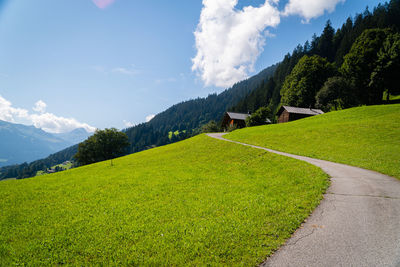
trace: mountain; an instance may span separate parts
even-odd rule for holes
[[[83,141],[88,138],[91,134],[92,133],[88,133],[84,128],[77,128],[72,131],[67,133],[63,133],[53,134],[55,136],[71,144],[77,144]]]
[[[2,121],[0,119],[0,167],[9,165],[18,164],[25,162],[31,162],[48,156],[51,154],[76,144],[86,139],[90,134],[83,128],[76,129],[67,133],[54,134],[46,132],[33,126],[29,126]]]
[[[32,177],[36,175],[37,171],[41,171],[45,170],[69,160],[72,160],[74,155],[78,152],[78,144],[71,146],[60,151],[50,155],[47,157],[42,159],[36,160],[28,164],[26,162],[22,164],[11,165],[3,167],[0,167],[0,180],[10,178],[19,178],[17,179]]]
[[[131,144],[129,152],[132,153],[153,147],[175,142],[186,138],[198,133],[198,128],[212,120],[216,121],[220,121],[225,111],[236,104],[253,90],[272,77],[278,65],[272,65],[255,75],[243,81],[237,83],[230,88],[219,94],[211,94],[207,97],[194,99],[186,101],[176,104],[164,111],[158,114],[150,121],[124,130],[128,137]],[[170,132],[175,132],[179,134],[171,136],[172,138],[168,137]]]

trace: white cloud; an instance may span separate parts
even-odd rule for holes
[[[14,123],[18,121],[18,119],[22,119],[27,122],[33,124],[35,127],[40,128],[48,132],[55,133],[68,132],[73,130],[77,128],[83,128],[89,132],[93,132],[97,129],[85,123],[82,123],[73,118],[66,118],[49,113],[45,113],[46,103],[40,100],[35,103],[33,110],[40,113],[29,114],[28,110],[20,108],[13,107],[11,102],[7,100],[0,95],[0,120],[2,120]]]
[[[43,129],[45,131],[52,133],[62,133],[71,131],[77,128],[83,128],[89,132],[93,132],[97,129],[85,123],[78,122],[75,118],[68,118],[57,116],[51,113],[43,113],[41,114],[34,114],[30,115],[30,119],[35,127]]]
[[[325,11],[332,12],[334,11],[337,4],[341,2],[345,2],[345,0],[290,0],[286,5],[284,10],[283,15],[287,16],[292,15],[299,15],[304,18],[303,23],[307,23],[313,18],[323,15]]]
[[[149,114],[151,115],[146,116],[145,120],[146,118],[146,122],[148,122],[156,116],[153,114]]]
[[[265,43],[267,27],[274,27],[278,25],[280,21],[280,14],[277,8],[271,4],[276,2],[266,0],[264,4],[258,7],[247,6],[240,10],[234,9],[239,0],[203,0],[203,8],[201,12],[199,23],[195,32],[194,31],[197,52],[196,56],[192,59],[193,64],[192,70],[197,71],[206,85],[215,85],[219,87],[228,87],[241,80],[247,77],[249,72],[253,71],[254,64],[259,55],[262,51]]]
[[[15,118],[27,118],[28,116],[28,112],[26,109],[16,108],[12,107],[12,103],[4,98],[0,95],[0,120],[2,120],[10,122],[15,122]]]
[[[124,126],[128,128],[131,127],[135,126],[135,124],[131,122],[124,120],[123,119]]]
[[[32,109],[37,112],[42,113],[44,113],[46,109],[47,105],[44,101],[40,100],[36,102],[34,107]]]

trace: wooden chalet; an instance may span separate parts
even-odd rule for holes
[[[301,119],[307,117],[323,114],[324,113],[323,111],[319,109],[305,108],[294,107],[288,106],[282,106],[279,110],[277,114],[278,118],[278,123],[282,123],[296,120]]]
[[[222,127],[226,129],[235,125],[236,125],[237,128],[242,128],[246,126],[246,121],[245,123],[246,118],[250,116],[250,114],[246,113],[240,113],[230,112],[226,112],[224,115],[222,122]]]

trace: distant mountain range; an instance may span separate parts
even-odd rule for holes
[[[87,132],[84,128],[77,128],[70,132],[65,133],[53,134],[55,136],[73,145],[81,142],[88,138],[91,134]]]
[[[76,129],[68,133],[54,134],[49,133],[33,126],[29,126],[2,121],[0,119],[0,167],[15,164],[19,164],[25,162],[30,162],[44,157],[85,140],[90,134],[83,128]]]

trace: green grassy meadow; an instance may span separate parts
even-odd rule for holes
[[[56,169],[54,168],[59,167],[65,170],[71,169],[72,167],[72,162],[70,162],[65,164],[63,163],[56,165],[52,166],[51,169]],[[47,173],[44,171],[37,171],[36,176],[46,175],[45,174]]]
[[[107,161],[48,175],[22,180],[0,182],[0,265],[111,265],[243,265],[247,266],[259,264],[288,238],[318,204],[329,182],[327,176],[319,169],[306,163],[255,149],[214,139],[201,135],[178,143],[141,152],[113,160],[113,166]]]
[[[247,128],[235,131],[224,138],[261,146],[281,151],[357,166],[377,171],[400,179],[400,104],[387,105],[360,107],[333,112],[287,123]]]

